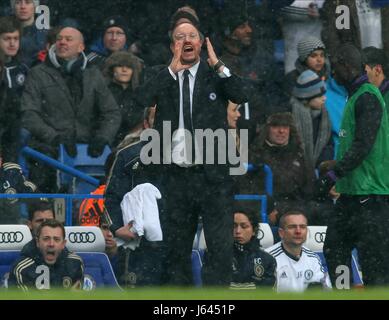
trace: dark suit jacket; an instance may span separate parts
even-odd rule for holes
[[[228,100],[238,103],[242,103],[248,100],[248,86],[246,86],[244,80],[235,75],[228,78],[220,78],[218,74],[211,69],[205,62],[201,62],[196,76],[192,106],[192,118],[194,129],[209,129],[213,130],[222,129],[227,129],[226,111]],[[161,152],[167,146],[162,143],[163,121],[170,121],[172,133],[178,128],[179,112],[179,81],[173,79],[167,67],[159,72],[156,76],[140,88],[137,97],[138,102],[143,108],[157,104],[154,128],[160,133],[161,143]],[[208,178],[217,180],[228,175],[227,166],[220,165],[205,165]],[[215,145],[215,162],[217,162],[217,145]]]

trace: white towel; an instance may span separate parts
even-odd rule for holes
[[[134,250],[140,245],[140,237],[144,236],[149,241],[162,241],[163,239],[162,230],[160,225],[158,205],[157,204],[157,200],[162,198],[160,191],[153,185],[149,183],[145,183],[137,186],[123,197],[121,204],[124,225],[128,225],[131,221],[133,224],[131,231],[138,234],[139,238],[125,243],[122,239],[116,239],[119,246],[123,244],[126,248],[128,247]]]

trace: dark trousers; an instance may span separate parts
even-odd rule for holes
[[[362,269],[363,281],[365,285],[382,285],[389,284],[389,265],[388,261],[389,245],[388,237],[389,227],[389,209],[387,196],[355,196],[343,195],[337,200],[336,209],[334,215],[329,221],[324,247],[324,252],[330,275],[333,286],[335,287],[337,278],[336,269],[339,265],[345,265],[349,267],[351,278],[351,252],[353,248],[357,248],[359,261]]]
[[[202,219],[207,248],[206,258],[202,270],[202,278],[204,285],[226,286],[230,283],[232,260],[233,236],[232,189],[232,181],[227,176],[225,183],[210,182],[202,167],[182,168],[173,166],[167,175],[165,189],[166,210],[163,224],[164,236],[168,250],[167,259],[167,273],[169,285],[193,285],[191,263],[191,255],[194,237],[196,232],[200,215]]]

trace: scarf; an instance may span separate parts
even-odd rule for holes
[[[313,139],[314,135],[313,132],[312,117],[311,108],[305,106],[304,104],[294,97],[291,98],[292,112],[295,119],[296,125],[300,135],[303,143],[304,153],[305,158],[308,164],[314,169],[317,161],[322,151],[327,144],[331,136],[331,126],[326,109],[323,107],[321,114],[321,119],[319,127],[319,132],[317,137],[315,145]]]

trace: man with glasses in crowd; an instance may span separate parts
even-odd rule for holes
[[[110,16],[104,20],[102,28],[102,37],[92,44],[90,48],[90,52],[87,56],[89,66],[90,65],[95,65],[101,69],[104,67],[105,60],[113,53],[115,52],[128,50],[128,46],[130,41],[130,32],[129,27],[125,19],[121,16]]]

